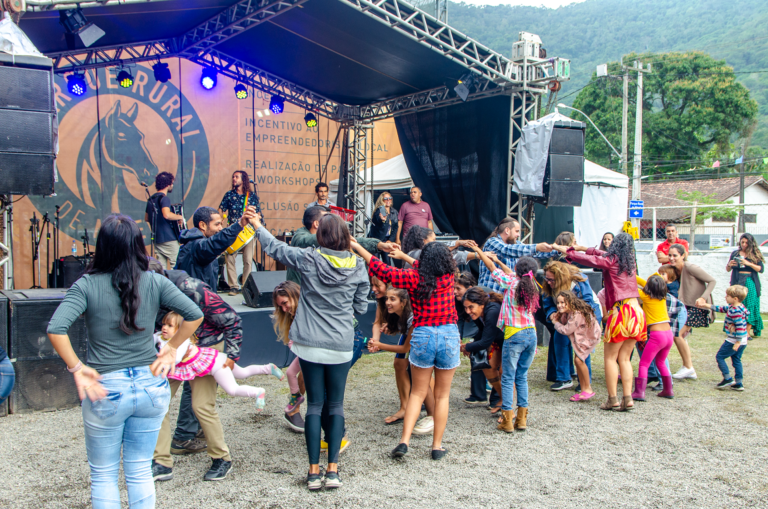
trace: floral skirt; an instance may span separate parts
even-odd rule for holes
[[[635,297],[616,302],[609,312],[605,329],[604,341],[607,343],[619,343],[627,340],[646,341],[647,337],[645,315],[638,303]]]
[[[687,320],[685,325],[692,328],[705,328],[710,326],[710,311],[705,309],[695,307],[686,305],[687,315]]]

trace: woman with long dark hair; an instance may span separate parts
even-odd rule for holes
[[[614,234],[611,232],[606,232],[602,237],[600,244],[597,248],[601,251],[607,252],[614,238]]]
[[[118,476],[121,454],[130,507],[154,507],[155,495],[151,462],[159,431],[170,401],[169,384],[165,377],[174,371],[177,347],[194,333],[203,318],[201,310],[167,278],[148,270],[148,261],[141,231],[132,218],[114,213],[107,217],[98,233],[94,259],[84,276],[74,283],[51,319],[48,328],[48,338],[73,375],[81,399],[86,449],[91,472],[91,495],[93,508],[120,507]],[[155,319],[161,306],[183,315],[184,322],[159,355],[155,349],[153,338]],[[87,365],[74,353],[67,331],[81,314],[85,314],[88,337]]]
[[[468,356],[476,352],[486,350],[490,367],[482,370],[487,380],[502,398],[490,408],[492,414],[498,413],[502,408],[503,404],[502,388],[500,378],[501,356],[504,339],[504,333],[497,326],[504,296],[495,292],[487,292],[481,288],[474,286],[467,290],[463,297],[463,303],[466,314],[474,321],[478,331],[475,335],[473,342],[461,345],[461,351]]]
[[[350,250],[350,232],[340,216],[325,214],[319,221],[317,234],[318,249],[291,247],[275,238],[262,226],[258,217],[252,220],[258,239],[267,255],[298,271],[301,276],[301,289],[297,309],[289,331],[289,338],[292,342],[291,350],[298,356],[307,392],[307,411],[305,417],[305,434],[309,463],[309,470],[306,481],[310,490],[341,487],[342,483],[338,473],[338,460],[345,428],[343,405],[347,376],[353,360],[355,339],[354,314],[362,315],[368,310],[367,297],[370,287],[364,264]],[[320,474],[319,458],[321,447],[321,420],[325,431],[328,448],[328,463],[324,479]],[[327,418],[321,419],[325,406]]]
[[[646,327],[645,316],[638,302],[639,294],[636,281],[636,269],[634,243],[632,237],[625,233],[619,233],[614,239],[607,252],[580,246],[565,247],[553,245],[553,249],[566,254],[568,261],[580,263],[593,268],[602,270],[605,289],[606,308],[609,309],[605,331],[604,363],[608,398],[600,409],[626,411],[634,409],[634,403],[631,396],[632,390],[633,370],[630,358],[636,342],[646,340]],[[621,372],[623,393],[621,402],[617,396],[619,368]]]
[[[748,295],[742,304],[749,310],[748,325],[751,337],[759,337],[763,328],[763,322],[760,313],[760,306],[761,284],[758,274],[764,272],[764,258],[754,237],[750,233],[745,233],[740,236],[739,245],[740,249],[733,251],[726,267],[727,272],[731,272],[730,285],[742,285],[748,289]]]
[[[435,400],[434,425],[432,449],[432,460],[441,460],[447,451],[441,445],[448,417],[450,388],[455,370],[460,364],[460,338],[456,324],[457,318],[454,301],[454,276],[456,266],[447,246],[433,241],[425,246],[418,261],[397,250],[390,253],[390,257],[403,260],[413,265],[416,269],[397,269],[386,265],[355,242],[352,246],[369,265],[369,273],[397,288],[402,288],[408,291],[413,312],[413,332],[411,337],[409,361],[411,365],[412,385],[411,395],[408,401],[400,443],[391,453],[393,457],[402,457],[407,453],[409,441],[429,389],[433,371],[435,378],[434,394]]]
[[[711,294],[717,281],[702,268],[687,261],[688,254],[684,246],[680,244],[672,244],[668,251],[669,262],[675,269],[679,276],[680,285],[677,298],[686,306],[687,316],[686,324],[681,328],[679,335],[675,337],[675,344],[680,354],[683,365],[678,371],[671,376],[675,379],[696,379],[697,375],[692,365],[691,351],[686,339],[692,328],[706,328],[714,321],[714,315],[712,311],[696,307],[696,300],[703,297],[707,303],[712,304]]]

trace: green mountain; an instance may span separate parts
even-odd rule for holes
[[[559,93],[559,101],[570,105],[580,89],[588,83],[598,64],[619,61],[623,55],[631,53],[701,50],[733,67],[739,81],[749,88],[752,97],[759,105],[759,123],[751,144],[768,150],[768,29],[768,1],[760,0],[587,0],[585,2],[554,9],[523,6],[491,6],[479,7],[451,3],[448,8],[449,24],[493,49],[508,56],[520,30],[540,35],[549,56],[558,56],[572,59],[572,78]]]

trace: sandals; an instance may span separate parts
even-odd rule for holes
[[[605,410],[620,410],[620,405],[619,398],[615,396],[609,396],[607,400],[600,407],[600,409]]]
[[[495,415],[496,414],[502,410],[502,405],[500,402],[498,405],[489,407],[490,413],[491,415]]]
[[[590,399],[595,396],[594,392],[590,393],[584,392],[579,392],[575,394],[570,398],[570,401],[575,402],[586,401]]]
[[[620,407],[618,411],[625,412],[634,410],[634,408],[633,399],[631,395],[629,396],[623,396],[622,401]],[[632,403],[632,405],[628,405],[628,403]]]

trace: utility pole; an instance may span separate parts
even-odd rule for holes
[[[622,172],[624,175],[628,175],[628,117],[629,99],[628,95],[629,91],[629,73],[628,68],[624,67],[622,63],[622,68],[624,72],[623,79],[623,100],[622,119],[621,162]]]
[[[745,233],[744,195],[745,187],[745,159],[747,150],[751,142],[751,140],[755,127],[754,123],[747,132],[747,135],[742,146],[740,168],[739,172],[740,176],[739,189],[739,202],[741,206],[739,209],[738,220],[738,233]]]
[[[632,200],[641,200],[641,195],[642,152],[642,140],[643,76],[643,72],[651,72],[651,64],[649,64],[645,70],[640,62],[635,60],[633,70],[638,72],[637,85],[636,110],[636,122],[635,131],[634,154],[633,177],[632,192]],[[639,219],[633,219],[633,226],[638,227]]]

